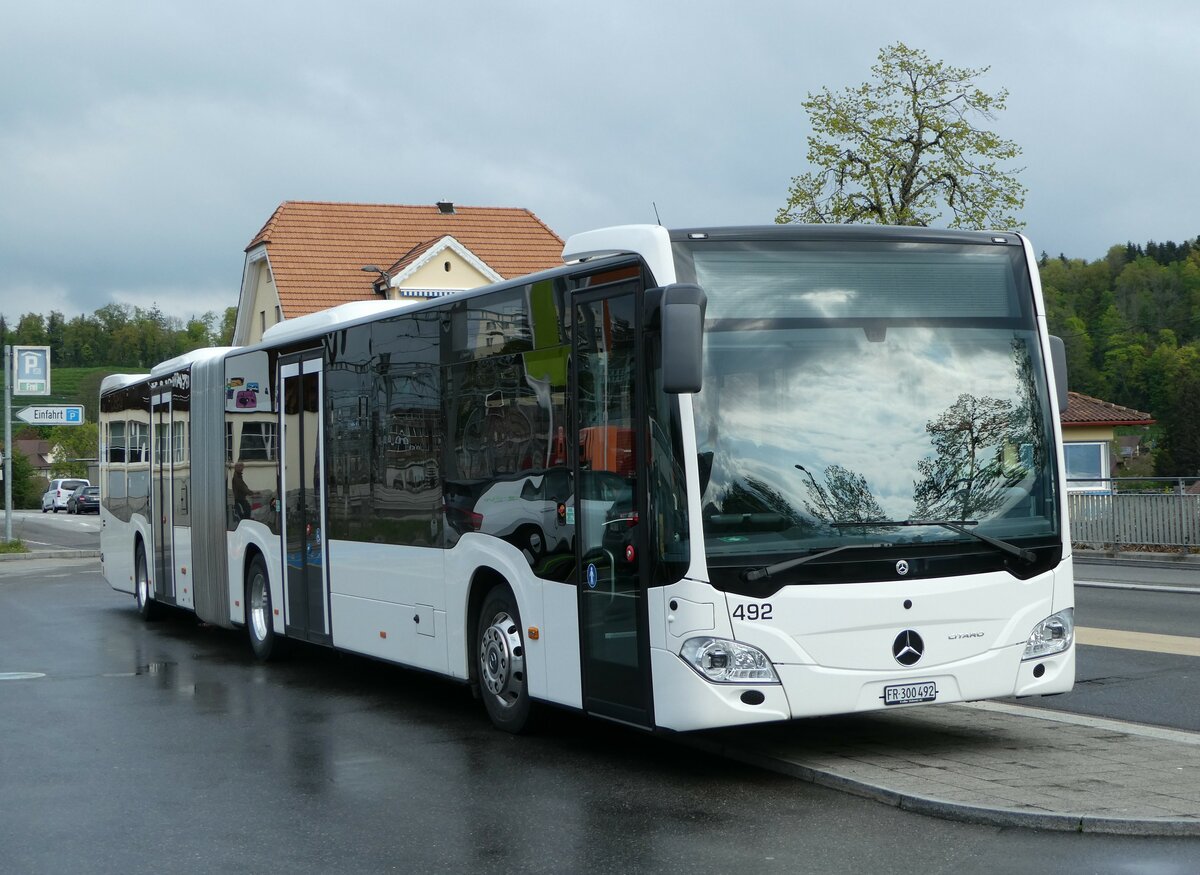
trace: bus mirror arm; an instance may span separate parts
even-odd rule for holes
[[[664,392],[673,394],[696,393],[702,389],[704,323],[707,298],[701,286],[689,283],[674,283],[653,291],[661,293],[658,297],[662,348],[662,375]]]

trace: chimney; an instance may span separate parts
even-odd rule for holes
[[[436,204],[441,214],[449,215],[455,213],[454,203],[450,201],[438,201]]]

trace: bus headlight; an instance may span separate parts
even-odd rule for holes
[[[681,657],[706,680],[716,683],[779,683],[779,679],[765,653],[754,647],[734,641],[709,637],[699,637],[687,640],[681,650]]]
[[[1022,659],[1027,660],[1039,658],[1063,652],[1072,645],[1074,628],[1073,608],[1069,608],[1048,617],[1039,623],[1030,634]]]

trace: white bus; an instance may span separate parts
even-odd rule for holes
[[[109,377],[102,389],[102,560],[105,576],[149,617],[166,605],[189,610],[211,624],[246,628],[254,654],[269,659],[290,637],[447,675],[477,688],[495,725],[519,732],[538,701],[642,727],[682,731],[914,705],[1065,692],[1074,684],[1073,583],[1058,412],[1066,396],[1060,343],[1049,337],[1032,247],[1020,234],[838,226],[669,230],[631,225],[579,234],[566,243],[563,268],[427,302],[361,302],[282,322],[253,347],[204,350],[163,363],[148,375]]]

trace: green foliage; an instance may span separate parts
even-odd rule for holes
[[[22,541],[17,538],[12,541],[7,541],[0,540],[0,554],[6,554],[27,553],[30,551],[24,545]]]
[[[12,490],[13,508],[33,508],[38,506],[45,487],[45,480],[36,474],[28,460],[22,453],[16,452],[11,455]],[[0,485],[0,496],[3,496],[3,489]]]
[[[1104,258],[1090,263],[1082,260],[1044,258],[1039,264],[1050,330],[1064,338],[1067,350],[1070,389],[1149,413],[1163,425],[1164,437],[1156,458],[1156,472],[1161,476],[1190,476],[1200,472],[1200,406],[1196,402],[1200,378],[1200,246],[1197,241],[1132,244],[1111,247]]]
[[[227,346],[231,345],[236,326],[237,306],[231,306],[226,309],[222,318],[222,322],[219,334],[216,340],[216,344],[222,346]]]
[[[1166,409],[1160,420],[1165,432],[1163,443],[1156,456],[1155,465],[1156,473],[1160,476],[1200,476],[1200,406],[1196,400],[1200,395],[1200,366],[1194,364],[1180,368],[1169,388]]]
[[[973,119],[993,120],[1005,107],[1007,90],[989,94],[974,84],[989,68],[953,68],[899,42],[880,50],[871,82],[835,93],[825,88],[803,101],[814,131],[808,138],[807,162],[817,169],[793,178],[787,203],[777,214],[776,222],[851,223],[865,222],[898,225],[929,225],[947,210],[951,215],[950,228],[1021,227],[1016,215],[1024,205],[1025,189],[1003,165],[1022,154],[1019,145],[973,123]]]
[[[78,426],[56,426],[46,430],[45,439],[50,442],[55,459],[51,466],[51,476],[56,477],[86,477],[88,473],[88,462],[97,458],[98,452],[98,424],[93,419]]]
[[[113,370],[147,370],[155,364],[194,349],[218,344],[222,338],[227,314],[219,318],[212,312],[184,321],[164,315],[157,307],[146,309],[113,303],[99,309],[90,316],[81,315],[68,320],[60,312],[52,311],[48,317],[32,313],[22,314],[15,327],[3,325],[4,342],[11,344],[52,346],[52,365],[61,368],[110,366]]]

